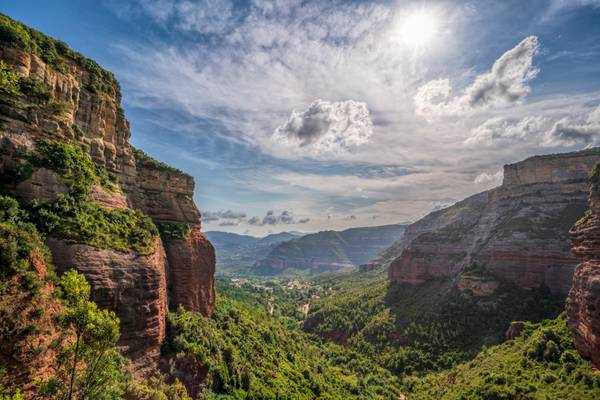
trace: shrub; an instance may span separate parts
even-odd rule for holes
[[[114,189],[113,185],[109,176],[105,169],[99,166],[93,162],[88,154],[86,154],[80,146],[57,142],[48,141],[39,143],[36,148],[40,155],[32,158],[32,163],[36,166],[50,169],[60,174],[64,181],[71,191],[78,195],[86,194],[89,190],[91,184],[96,183],[110,190]]]
[[[12,95],[20,95],[19,76],[13,72],[9,65],[4,62],[5,61],[0,60],[0,93]]]
[[[27,77],[25,78],[21,78],[20,83],[20,90],[23,94],[37,103],[47,103],[52,99],[52,95],[49,87],[43,82],[37,78],[33,77]]]
[[[191,230],[191,225],[183,223],[184,224],[176,223],[168,223],[160,222],[156,224],[162,240],[165,243],[169,243],[173,241],[180,240],[185,240],[188,236]]]
[[[111,210],[89,201],[66,194],[61,194],[54,202],[42,204],[36,203],[33,207],[33,218],[42,232],[64,239],[71,243],[79,243],[91,245],[100,248],[107,248],[127,252],[134,251],[143,255],[148,255],[154,253],[154,244],[158,231],[150,218],[139,211],[128,209],[121,209]]]

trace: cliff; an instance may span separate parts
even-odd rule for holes
[[[92,287],[92,298],[100,305],[114,310],[121,320],[122,332],[120,343],[134,361],[148,357],[157,358],[165,332],[166,308],[182,305],[187,309],[211,315],[215,301],[214,284],[215,255],[213,247],[201,232],[200,213],[193,201],[194,182],[191,176],[150,158],[129,144],[131,133],[120,103],[121,97],[119,85],[114,76],[94,62],[69,49],[63,42],[57,41],[0,14],[0,68],[5,79],[0,92],[0,167],[3,191],[15,196],[36,215],[38,225],[45,234],[58,272],[74,267],[85,275]]]
[[[572,286],[567,299],[567,318],[569,327],[572,333],[576,348],[584,358],[589,359],[595,367],[600,369],[600,186],[600,168],[596,166],[590,180],[590,211],[571,229],[572,251],[580,262],[576,268]]]
[[[390,265],[389,276],[391,282],[417,284],[436,277],[457,277],[465,268],[475,265],[483,266],[492,275],[509,280],[524,288],[549,288],[551,292],[566,295],[570,288],[572,275],[577,262],[568,245],[568,230],[584,214],[587,202],[587,178],[590,170],[600,159],[600,153],[595,149],[580,152],[534,157],[504,167],[504,181],[500,187],[474,195],[445,209],[432,213],[408,227],[403,238],[384,253],[388,257],[397,256]]]
[[[253,268],[253,272],[260,275],[272,275],[297,272],[315,274],[357,267],[364,263],[401,237],[405,229],[405,225],[387,225],[375,227],[355,228],[339,231],[324,231],[307,235],[281,243],[272,249],[266,258],[257,262]]]

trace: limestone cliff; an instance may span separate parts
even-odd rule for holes
[[[36,145],[48,141],[74,144],[83,147],[99,168],[106,170],[114,182],[115,190],[105,190],[96,183],[90,190],[86,200],[107,209],[136,210],[149,216],[158,226],[179,228],[181,236],[171,238],[166,245],[157,234],[150,254],[90,246],[50,235],[47,241],[58,271],[74,268],[85,274],[92,287],[92,297],[99,305],[115,310],[120,318],[122,327],[121,344],[134,359],[158,354],[165,331],[165,315],[167,306],[175,307],[180,304],[188,309],[210,315],[214,304],[214,248],[201,232],[200,213],[193,201],[194,182],[191,176],[154,160],[129,145],[130,129],[120,105],[121,97],[119,84],[111,73],[104,70],[94,62],[69,49],[65,44],[0,15],[2,30],[0,37],[0,58],[8,74],[16,74],[18,88],[0,87],[0,170],[4,186],[24,203],[53,201],[70,190],[65,178],[48,168],[35,168],[30,174],[22,173],[23,160],[28,160],[36,154]]]
[[[576,347],[583,357],[590,360],[596,368],[600,368],[600,185],[600,168],[596,166],[591,178],[590,193],[590,211],[571,229],[572,247],[573,253],[580,262],[575,271],[572,287],[568,295],[566,308],[568,324],[571,330]]]
[[[535,288],[548,287],[553,293],[565,294],[569,291],[576,260],[570,253],[568,241],[568,232],[573,223],[582,216],[586,208],[587,177],[594,164],[600,160],[600,153],[595,148],[581,152],[533,157],[521,162],[505,166],[503,183],[500,187],[474,195],[448,208],[432,213],[407,228],[403,240],[395,244],[387,253],[399,255],[390,265],[389,276],[392,282],[416,284],[434,277],[447,276],[457,276],[467,267],[475,264],[483,266],[494,275],[507,279],[524,288]]]

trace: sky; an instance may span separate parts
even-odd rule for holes
[[[502,184],[502,166],[535,155],[580,150],[600,143],[600,0],[361,1],[259,0],[52,0],[0,0],[0,11],[63,41],[116,74],[122,86],[124,108],[131,125],[133,146],[194,176],[196,183],[195,199],[203,215],[203,229],[259,235],[283,231],[309,232],[412,221],[473,194]]]

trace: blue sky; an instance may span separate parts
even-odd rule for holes
[[[192,0],[0,1],[0,11],[59,39],[114,72],[122,84],[124,107],[132,128],[132,144],[196,177],[196,201],[204,213],[204,230],[222,230],[259,235],[286,230],[312,231],[408,221],[502,182],[502,164],[515,162],[530,155],[575,150],[599,144],[600,135],[600,0],[460,1],[266,1]]]

